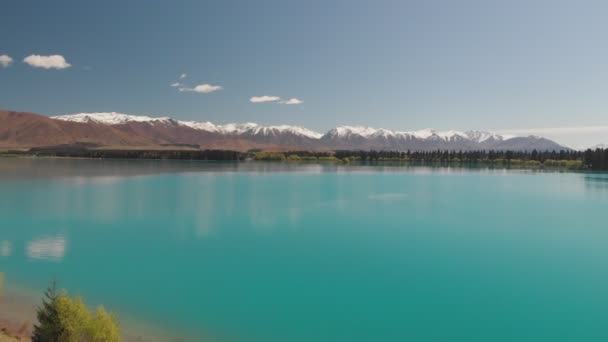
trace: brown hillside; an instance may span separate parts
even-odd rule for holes
[[[79,143],[88,143],[102,146],[106,145],[125,146],[149,146],[154,145],[150,140],[140,136],[132,135],[109,126],[92,123],[78,123],[55,120],[37,114],[9,111],[0,111],[0,147],[7,148],[16,148],[49,146]]]
[[[11,111],[0,111],[0,149],[20,149],[38,147],[79,144],[86,143],[98,148],[127,149],[139,149],[143,148],[160,149],[175,149],[180,144],[199,145],[201,149],[219,149],[245,151],[255,148],[267,150],[286,149],[272,144],[222,136],[214,133],[206,132],[171,123],[150,125],[136,122],[112,126],[95,123],[80,123],[56,120],[37,114]]]

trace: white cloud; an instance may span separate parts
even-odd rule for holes
[[[174,87],[181,87],[182,85],[181,83],[177,82],[175,83],[173,83],[169,86]]]
[[[187,75],[188,74],[184,73],[180,75],[179,78],[179,79],[183,79],[187,77]]]
[[[63,69],[67,68],[71,66],[71,64],[67,63],[64,57],[60,55],[51,55],[47,56],[37,55],[31,55],[24,58],[23,62],[31,66],[39,68],[50,69]]]
[[[4,67],[8,67],[13,61],[13,60],[10,56],[6,55],[0,55],[0,65]]]
[[[255,103],[274,102],[279,101],[280,99],[280,97],[276,96],[271,96],[265,95],[263,96],[254,96],[250,98],[250,102]]]
[[[292,105],[298,105],[303,103],[303,101],[299,99],[295,98],[291,98],[289,99],[284,101],[280,101],[281,104]]]
[[[272,102],[281,104],[292,105],[296,105],[301,104],[304,102],[302,100],[295,98],[290,98],[286,100],[281,99],[280,97],[276,96],[262,95],[264,96],[255,96],[250,98],[250,102],[255,103],[259,103]]]
[[[181,91],[184,91],[200,93],[209,93],[224,89],[222,88],[224,87],[217,85],[205,84],[201,84],[191,88],[183,87],[178,89]]]

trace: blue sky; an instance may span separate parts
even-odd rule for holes
[[[403,130],[427,128],[448,129],[478,129],[538,133],[578,146],[608,141],[608,43],[608,3],[604,1],[180,1],[147,1],[7,1],[0,12],[0,54],[12,57],[12,63],[0,67],[0,108],[49,114],[110,111],[222,123],[249,121],[267,124],[296,124],[320,131],[342,124],[365,125]],[[49,60],[22,62],[29,55],[63,55],[67,68],[38,68]],[[277,101],[251,103],[252,96],[279,96]],[[293,97],[301,104],[282,104]],[[207,84],[199,89],[211,92],[186,91]]]

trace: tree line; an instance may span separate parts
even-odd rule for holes
[[[472,151],[441,150],[427,151],[392,151],[358,150],[266,152],[258,150],[252,150],[245,152],[226,150],[110,150],[64,147],[54,147],[50,148],[34,148],[27,152],[13,151],[12,154],[66,157],[92,158],[131,159],[205,160],[214,161],[241,161],[250,159],[264,161],[329,161],[350,162],[405,161],[419,163],[456,163],[465,164],[486,163],[500,165],[515,165],[555,167],[574,169],[608,170],[608,149],[600,149],[581,151],[570,150],[552,151],[541,151],[537,150],[525,151],[480,150]]]
[[[530,151],[488,150],[462,151],[450,150],[418,151],[389,151],[361,150],[357,151],[347,150],[339,150],[331,152],[301,152],[295,151],[285,153],[287,159],[292,156],[325,158],[332,156],[339,160],[346,161],[361,161],[365,162],[388,161],[404,161],[420,163],[456,163],[467,164],[486,163],[502,165],[517,165],[559,167],[573,169],[608,170],[608,149],[600,149],[581,151],[570,150],[550,151],[541,151],[534,149]]]
[[[608,170],[608,149],[598,149],[593,150],[589,149],[584,152],[583,159],[585,164],[589,169],[596,170]]]
[[[40,156],[84,158],[121,159],[138,159],[181,160],[198,160],[221,161],[236,161],[246,159],[246,154],[237,151],[225,150],[109,150],[97,149],[75,148],[34,148],[27,152],[21,152],[21,154],[26,154]],[[19,153],[12,150],[11,153]]]
[[[570,150],[552,151],[540,151],[534,150],[530,151],[488,150],[461,151],[451,150],[417,151],[409,151],[405,152],[393,151],[351,151],[343,150],[341,151],[336,151],[336,158],[354,158],[365,161],[389,160],[393,159],[425,162],[446,161],[479,162],[477,161],[510,160],[537,161],[542,163],[548,160],[583,160],[584,152]]]

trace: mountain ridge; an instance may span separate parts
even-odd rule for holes
[[[271,149],[369,150],[424,151],[441,149],[446,150],[507,150],[568,150],[568,148],[548,139],[533,136],[521,137],[502,135],[485,131],[462,131],[452,130],[442,131],[431,129],[412,131],[402,131],[362,126],[339,126],[331,129],[323,134],[301,126],[285,125],[261,125],[254,123],[232,123],[220,125],[209,122],[185,121],[177,120],[170,117],[154,117],[113,112],[99,113],[81,113],[48,117],[30,113],[0,111],[0,146],[14,146],[31,147],[58,144],[66,144],[83,142],[99,146],[132,147],[142,147],[190,145],[202,148],[235,149],[241,150],[252,149]],[[32,131],[32,126],[38,127],[38,131]]]
[[[131,122],[166,123],[171,122],[204,131],[227,134],[241,134],[253,131],[254,134],[262,133],[264,135],[289,132],[315,139],[320,139],[326,135],[340,136],[359,135],[366,138],[373,137],[396,137],[411,136],[421,139],[427,139],[431,138],[449,140],[459,137],[481,142],[494,137],[504,141],[516,136],[510,135],[500,135],[492,132],[471,130],[467,131],[448,130],[442,131],[429,128],[415,131],[400,131],[381,128],[377,129],[369,126],[358,126],[346,125],[338,126],[329,130],[324,134],[313,131],[302,126],[290,125],[260,125],[252,122],[242,123],[231,123],[220,125],[214,124],[208,121],[204,122],[175,120],[169,117],[151,117],[143,115],[135,115],[112,112],[102,112],[98,113],[82,113],[54,116],[50,118],[59,120],[84,123],[91,122],[113,125],[124,124]]]

